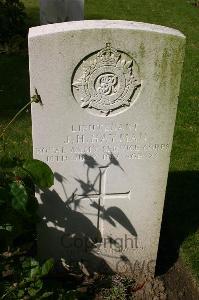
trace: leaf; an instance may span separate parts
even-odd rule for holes
[[[40,279],[38,279],[34,284],[35,288],[38,288],[36,289],[41,290],[43,286],[43,281]]]
[[[31,97],[31,101],[33,102],[42,104],[41,96],[39,95],[37,90],[35,87],[35,94]]]
[[[39,262],[32,258],[30,260],[30,277],[31,279],[37,276],[41,275],[41,269],[39,263]]]
[[[18,298],[21,299],[24,295],[25,291],[24,293],[24,290],[20,289],[18,292]]]
[[[46,292],[38,299],[44,299],[49,297],[53,295],[55,293],[53,292]]]
[[[42,266],[42,276],[44,276],[48,274],[53,267],[54,265],[54,260],[51,258],[47,260]]]
[[[24,185],[18,182],[12,182],[14,183],[10,184],[10,191],[13,197],[12,201],[12,205],[13,209],[17,210],[18,211],[26,211],[26,208],[28,200],[28,195],[24,186]]]
[[[28,294],[32,297],[34,297],[38,292],[39,291],[33,288],[28,288]]]
[[[32,279],[37,276],[41,276],[41,268],[39,264],[39,262],[34,259],[30,257],[31,258],[26,259],[22,264],[22,268],[23,268],[27,275],[28,277],[29,275],[30,279]]]
[[[33,266],[31,267],[30,276],[31,280],[32,279],[36,277],[41,275],[41,267],[39,266]]]
[[[34,160],[29,160],[24,163],[23,165],[23,169],[28,172],[31,176],[35,184],[40,188],[48,188],[52,186],[54,182],[54,176],[52,171],[48,165],[43,162],[39,160],[33,159]]]

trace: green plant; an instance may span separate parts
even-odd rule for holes
[[[31,102],[42,103],[35,89],[35,94],[29,103],[24,106],[12,119],[5,127],[0,135],[0,137],[4,146],[4,152],[0,156],[0,208],[3,213],[0,217],[0,250],[4,251],[13,246],[16,241],[28,234],[33,230],[34,226],[33,226],[38,220],[37,212],[38,204],[34,194],[34,185],[36,185],[42,189],[50,187],[53,184],[54,178],[53,174],[50,168],[43,162],[35,159],[25,160],[18,157],[12,157],[7,154],[5,144],[5,133],[16,118]]]
[[[49,188],[53,184],[54,180],[53,172],[44,162],[33,159],[25,160],[15,156],[10,156],[6,150],[5,135],[9,128],[20,114],[33,102],[41,104],[41,99],[35,89],[35,94],[31,99],[31,101],[22,108],[11,120],[4,128],[0,136],[4,151],[0,155],[0,208],[1,212],[0,219],[0,275],[1,279],[0,284],[0,293],[1,299],[42,299],[47,298],[53,293],[43,288],[44,283],[43,279],[53,267],[53,260],[49,258],[42,266],[34,258],[27,256],[31,246],[24,243],[30,242],[34,239],[35,229],[35,224],[40,220],[37,214],[38,204],[34,194],[35,190],[34,185],[41,189]]]
[[[117,274],[111,277],[110,276],[111,282],[110,287],[102,288],[100,292],[100,296],[104,299],[108,300],[112,300],[116,299],[120,300],[131,299],[130,297],[132,293],[132,287],[135,283],[135,282],[132,278],[124,277],[126,276],[123,277]]]
[[[0,287],[1,297],[2,300],[5,299],[45,299],[50,297],[54,293],[51,291],[47,291],[46,288],[44,279],[47,274],[52,270],[54,263],[53,259],[49,259],[41,265],[34,258],[22,256],[21,255],[20,259],[16,259],[15,255],[12,255],[6,259],[6,266],[4,257],[4,270],[2,271],[3,279],[2,283]],[[13,279],[8,281],[7,277],[11,277]]]
[[[44,163],[34,159],[26,161],[16,157],[8,157],[6,154],[0,157],[0,208],[3,213],[0,217],[0,249],[5,251],[8,247],[12,247],[16,241],[18,239],[31,232],[34,224],[38,221],[37,211],[38,205],[34,195],[34,183],[40,188],[50,187],[53,183],[53,174],[50,168]]]

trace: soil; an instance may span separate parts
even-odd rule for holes
[[[179,258],[178,260],[170,270],[162,276],[161,277],[165,285],[167,293],[167,299],[170,300],[199,300],[199,286],[195,279],[194,280],[193,276],[188,269],[182,262]]]
[[[154,278],[149,278],[141,285],[136,287],[132,285],[131,290],[127,295],[126,299],[145,300],[199,300],[199,288],[198,283],[194,279],[190,272],[185,265],[184,266],[179,258],[175,264],[168,272],[161,276],[158,276]],[[106,299],[103,294],[99,293],[94,300],[101,300]],[[119,281],[117,274],[115,279]],[[109,299],[114,299],[113,297]]]
[[[70,290],[73,286],[74,290],[78,291],[79,295],[77,299],[98,300],[106,300],[104,299],[113,300],[199,300],[199,288],[198,284],[190,272],[179,258],[176,263],[167,272],[162,275],[149,278],[149,277],[144,278],[139,284],[132,279],[118,274],[112,275],[103,275],[95,274],[94,276],[71,274],[67,280]],[[64,279],[65,282],[67,277],[63,276]]]
[[[135,292],[133,299],[140,300],[156,300],[160,299],[173,300],[199,300],[199,288],[198,284],[186,266],[184,265],[180,259],[174,264],[174,265],[168,272],[163,275],[150,280],[147,283],[140,291]]]

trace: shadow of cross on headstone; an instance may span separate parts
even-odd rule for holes
[[[77,207],[77,203],[84,199],[89,199],[91,202],[91,206],[97,209],[97,217],[96,224],[97,232],[100,232],[101,236],[103,233],[103,225],[100,221],[100,218],[105,219],[106,210],[104,208],[104,204],[106,200],[117,199],[130,200],[130,191],[125,192],[107,193],[106,192],[106,185],[107,171],[109,167],[110,166],[107,166],[103,167],[99,167],[99,175],[96,177],[99,177],[99,192],[94,193],[90,193],[86,191],[81,194],[74,194],[74,197],[75,211]],[[98,236],[97,239],[98,241]]]

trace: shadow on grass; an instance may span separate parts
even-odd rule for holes
[[[0,68],[1,72],[0,77],[0,111],[13,109],[18,110],[29,101],[30,97],[29,82],[29,77],[28,54],[28,28],[40,25],[39,16],[39,7],[27,7],[26,10],[28,16],[27,21],[27,30],[23,45],[19,52],[13,53],[0,53]]]
[[[169,173],[163,217],[160,239],[157,263],[156,270],[157,275],[160,275],[168,271],[170,267],[172,267],[177,260],[179,255],[179,251],[181,246],[183,242],[188,236],[197,231],[199,227],[199,192],[198,188],[199,178],[199,171],[186,171],[184,172],[173,172]]]
[[[4,110],[17,109],[21,108],[24,104],[28,102],[30,98],[29,89],[29,85],[28,62],[28,57],[27,53],[21,55],[13,54],[8,55],[6,54],[0,54],[0,68],[1,72],[0,89],[0,108],[1,112]]]

